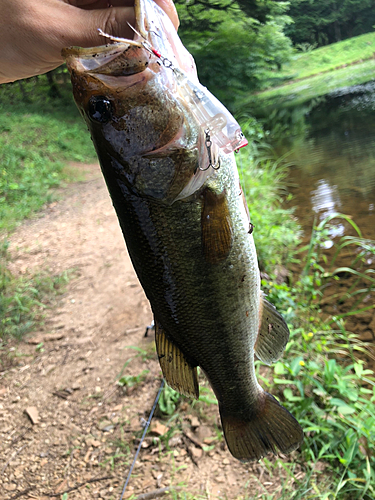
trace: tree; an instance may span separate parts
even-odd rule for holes
[[[285,33],[291,38],[294,44],[308,43],[322,45],[332,43],[368,32],[372,31],[375,23],[375,9],[373,0],[291,0],[288,14],[293,19],[293,23],[286,27]]]
[[[177,5],[181,23],[180,35],[184,43],[196,60],[200,81],[205,85],[221,100],[229,107],[233,109],[234,99],[244,92],[249,92],[262,88],[269,77],[272,70],[278,69],[291,57],[292,49],[290,40],[283,34],[284,25],[289,22],[289,17],[282,15],[268,16],[267,21],[263,23],[245,14],[236,2],[229,0],[216,0],[216,3],[209,3],[210,9],[205,8],[206,2],[202,0],[193,0],[188,3],[180,1]],[[277,6],[281,8],[281,1]]]

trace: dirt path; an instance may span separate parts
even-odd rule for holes
[[[25,273],[43,268],[56,272],[74,268],[79,276],[70,282],[57,307],[49,311],[43,328],[31,335],[23,342],[10,348],[15,360],[12,368],[0,374],[0,499],[4,500],[20,498],[39,499],[55,498],[74,499],[119,499],[124,480],[142,429],[142,420],[147,417],[160,383],[160,370],[156,359],[153,338],[143,339],[144,328],[151,322],[150,308],[132,268],[109,197],[97,165],[76,167],[87,171],[87,181],[70,186],[63,193],[62,202],[51,204],[40,218],[22,225],[11,238],[13,253],[13,272]],[[184,492],[193,494],[195,498],[256,498],[260,492],[272,492],[281,487],[281,482],[292,482],[302,474],[297,465],[294,478],[284,478],[281,465],[271,477],[264,465],[243,465],[233,459],[218,436],[218,414],[216,405],[199,403],[192,407],[188,400],[181,400],[177,411],[168,417],[157,417],[137,463],[125,498],[168,486],[181,487],[181,498],[185,498]],[[127,375],[130,382],[136,382],[131,376],[141,379],[127,390],[117,384],[120,374]],[[137,346],[142,352],[130,347]]]

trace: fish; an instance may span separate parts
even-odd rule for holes
[[[87,124],[135,271],[150,303],[154,317],[156,350],[164,378],[171,387],[188,397],[199,398],[198,366],[204,372],[217,398],[224,436],[231,455],[244,462],[258,460],[270,453],[288,453],[298,448],[303,440],[303,431],[296,419],[270,394],[263,390],[256,379],[254,354],[266,364],[274,363],[282,354],[290,336],[287,324],[272,304],[267,301],[260,287],[260,275],[249,212],[240,184],[234,152],[248,143],[239,125],[226,108],[199,82],[194,60],[182,43],[168,17],[160,7],[151,0],[135,0],[134,39],[112,38],[103,46],[89,48],[69,47],[62,52],[70,72],[75,102]]]

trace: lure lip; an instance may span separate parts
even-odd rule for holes
[[[146,66],[149,61],[149,57],[145,49],[142,44],[134,40],[124,40],[123,41],[95,47],[85,48],[73,46],[73,47],[64,48],[61,53],[64,58],[69,69],[84,73],[97,74],[110,74],[110,70],[102,70],[103,67],[116,64],[116,59],[120,58],[130,49],[134,49],[137,53],[136,59],[141,58]],[[131,61],[128,56],[127,60]]]

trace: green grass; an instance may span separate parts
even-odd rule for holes
[[[81,174],[66,169],[67,161],[86,162],[94,161],[95,153],[85,126],[72,100],[69,85],[59,85],[60,97],[52,97],[46,77],[41,75],[37,80],[33,78],[23,82],[0,86],[0,339],[11,337],[20,338],[41,320],[44,308],[53,300],[53,296],[67,280],[66,272],[54,277],[45,271],[20,278],[14,278],[8,268],[9,255],[7,236],[21,222],[52,200],[55,195],[54,189],[65,181],[80,180]]]
[[[358,313],[373,306],[361,302],[375,286],[374,271],[368,268],[367,259],[375,253],[375,242],[362,239],[360,230],[350,218],[339,214],[327,218],[314,229],[310,243],[304,248],[299,247],[299,228],[290,211],[284,209],[286,164],[255,152],[259,162],[254,161],[251,150],[244,149],[239,164],[251,217],[254,224],[254,237],[261,266],[270,277],[262,279],[262,288],[287,321],[291,332],[290,339],[283,356],[274,366],[267,367],[257,360],[257,372],[261,385],[272,394],[279,397],[281,401],[293,414],[304,428],[305,438],[300,455],[296,455],[293,460],[283,460],[282,465],[288,477],[293,477],[294,461],[299,461],[306,475],[293,483],[286,482],[273,494],[264,493],[264,500],[292,500],[305,499],[328,500],[372,500],[375,496],[375,377],[373,371],[366,368],[363,359],[368,353],[368,347],[345,329],[345,315]],[[323,318],[319,305],[324,290],[330,283],[339,281],[343,270],[335,266],[339,253],[349,248],[353,255],[353,262],[346,272],[354,276],[353,286],[333,298],[337,302],[346,300],[348,294],[358,299],[347,313]],[[340,218],[352,226],[356,236],[342,238],[335,243],[336,249],[329,261],[323,253],[324,242],[330,239],[330,225],[334,226]],[[288,266],[299,257],[301,272],[289,276],[289,284],[276,282],[275,270],[279,266]],[[271,462],[264,458],[265,467],[276,475],[280,461]],[[251,495],[245,500],[254,499]]]
[[[255,113],[259,109],[265,110],[277,107],[290,106],[294,107],[310,100],[344,88],[365,83],[375,78],[375,60],[369,60],[355,66],[350,66],[326,73],[316,75],[304,80],[289,83],[282,86],[270,89],[252,96],[239,99],[237,105],[237,109],[255,109]]]
[[[42,321],[46,307],[52,306],[55,302],[55,297],[64,290],[64,287],[68,282],[73,271],[64,271],[55,275],[47,269],[33,274],[15,278],[10,272],[7,266],[8,261],[10,257],[7,246],[7,242],[4,240],[0,246],[0,344],[10,337],[20,339],[26,333],[32,329]]]
[[[258,255],[259,264],[262,272],[271,273],[282,266],[293,261],[293,254],[298,245],[301,233],[299,225],[293,215],[294,210],[285,208],[285,197],[287,196],[286,183],[289,165],[285,159],[276,159],[275,154],[267,145],[257,147],[253,145],[241,149],[237,157],[237,162],[242,186],[249,206],[251,221],[254,226],[253,233]],[[249,120],[241,126],[248,140],[260,140],[264,144],[264,137],[259,137],[259,129],[252,130]]]
[[[248,110],[256,114],[267,112],[276,107],[295,106],[343,88],[365,83],[375,78],[375,33],[369,33],[357,37],[296,55],[290,63],[285,65],[281,71],[268,74],[270,84],[283,82],[278,86],[269,88],[256,94],[239,97],[236,101],[236,109],[242,112]]]
[[[260,362],[256,361],[258,378],[262,386],[281,401],[293,414],[304,428],[305,438],[301,454],[294,457],[303,467],[305,475],[293,484],[287,481],[273,494],[264,493],[264,500],[316,499],[321,500],[372,500],[375,495],[375,375],[365,365],[361,358],[369,352],[367,346],[345,329],[345,315],[323,318],[319,305],[324,290],[331,281],[337,281],[342,270],[335,267],[338,254],[351,246],[353,254],[352,268],[346,270],[367,280],[367,289],[353,285],[348,293],[359,298],[348,315],[362,311],[361,301],[373,289],[375,281],[373,272],[365,265],[369,256],[375,254],[375,243],[361,238],[360,230],[350,218],[339,214],[328,218],[314,229],[309,245],[295,253],[299,235],[298,226],[289,213],[283,209],[280,191],[283,187],[285,175],[285,164],[264,159],[256,163],[242,158],[245,186],[251,216],[255,225],[254,236],[261,265],[269,275],[269,279],[262,279],[262,288],[288,322],[292,334],[283,356],[274,366],[266,367]],[[351,224],[357,235],[353,237],[344,237],[336,243],[336,251],[329,262],[321,251],[324,241],[330,239],[329,228],[340,218]],[[299,256],[301,273],[290,277],[290,283],[277,284],[273,271],[275,264],[288,265]],[[282,462],[288,477],[293,477],[294,462],[287,459]],[[263,459],[267,469],[276,473],[279,461],[273,462]],[[346,300],[340,294],[335,301]]]
[[[36,85],[34,80],[23,82],[23,96],[17,84],[13,84],[0,86],[0,232],[10,231],[20,222],[51,200],[52,193],[51,189],[57,187],[68,176],[63,166],[69,161],[86,162],[93,161],[95,157],[94,150],[85,126],[66,88],[61,99],[48,97],[47,88],[41,83]]]
[[[375,53],[375,32],[371,32],[336,43],[305,52],[300,52],[295,55],[290,62],[285,64],[279,73],[280,77],[298,79],[305,78],[319,73],[333,70],[338,68],[343,65],[347,65],[373,58]]]

